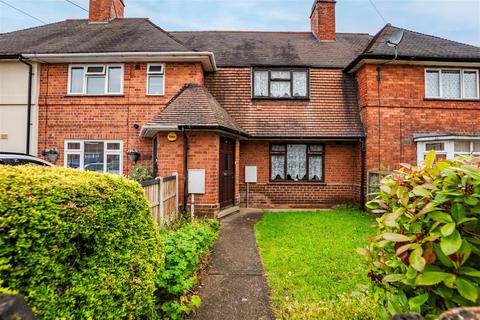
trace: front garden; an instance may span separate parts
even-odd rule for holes
[[[70,169],[32,166],[0,166],[0,293],[21,293],[40,319],[179,319],[192,312],[201,302],[191,291],[196,282],[195,274],[202,259],[213,244],[218,234],[218,222],[206,220],[183,221],[168,229],[158,229],[153,220],[141,186],[136,182],[117,176]]]

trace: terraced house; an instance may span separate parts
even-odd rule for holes
[[[0,35],[1,73],[4,84],[9,82],[4,72],[8,65],[28,79],[27,62],[35,67],[32,105],[36,106],[28,124],[23,116],[13,119],[5,106],[0,106],[2,122],[17,121],[8,137],[23,134],[30,127],[31,141],[39,141],[33,152],[55,147],[60,151],[59,165],[95,171],[125,174],[132,168],[126,153],[135,148],[141,153],[140,163],[151,166],[156,175],[163,176],[177,172],[180,177],[180,202],[186,204],[192,199],[186,187],[186,172],[201,169],[205,178],[205,192],[196,196],[197,211],[214,216],[226,208],[247,205],[257,207],[326,207],[343,203],[364,203],[368,173],[396,168],[400,162],[415,163],[422,160],[426,151],[435,149],[439,157],[451,158],[458,154],[480,152],[480,113],[479,88],[480,48],[406,30],[399,44],[392,46],[387,43],[399,29],[388,24],[374,36],[364,33],[335,33],[335,0],[315,0],[310,13],[311,28],[310,32],[253,32],[229,31],[167,32],[147,19],[124,18],[124,0],[91,0],[89,19],[70,20]],[[27,95],[27,85],[21,94]]]

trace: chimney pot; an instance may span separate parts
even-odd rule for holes
[[[123,0],[90,0],[89,7],[89,21],[94,22],[107,22],[113,19],[118,18],[124,18],[124,10],[125,6]]]
[[[313,5],[312,10],[310,17],[311,25],[311,30],[317,38],[321,41],[336,41],[335,11],[336,0],[315,0]]]

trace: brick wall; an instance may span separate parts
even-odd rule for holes
[[[399,163],[416,163],[416,144],[412,139],[412,134],[416,132],[453,132],[459,134],[478,134],[480,130],[478,126],[478,120],[480,116],[480,101],[463,101],[432,99],[425,99],[424,66],[396,65],[383,65],[381,73],[381,81],[377,82],[377,65],[364,65],[357,73],[357,79],[359,90],[359,98],[362,109],[362,116],[367,132],[367,170],[389,170],[397,168]]]
[[[330,142],[325,143],[325,183],[293,182],[270,182],[269,176],[270,172],[269,141],[241,141],[240,148],[240,175],[241,205],[246,206],[245,166],[252,165],[257,166],[257,184],[249,184],[249,207],[278,208],[302,208],[322,208],[345,203],[358,203],[360,196],[360,148],[358,144],[353,142],[344,142],[340,143]]]
[[[200,63],[167,63],[165,71],[165,96],[146,96],[146,63],[125,63],[124,68],[124,94],[120,96],[67,96],[68,64],[41,64],[41,79],[39,103],[39,153],[42,149],[55,147],[61,152],[57,165],[63,166],[64,144],[65,139],[123,140],[124,144],[124,153],[123,160],[124,175],[131,168],[131,164],[127,159],[126,153],[129,149],[136,148],[142,153],[143,157],[140,163],[151,165],[153,147],[151,139],[139,138],[139,130],[132,127],[136,123],[141,126],[152,119],[178,91],[186,83],[196,83],[203,84],[203,71]]]

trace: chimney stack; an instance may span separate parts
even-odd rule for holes
[[[320,41],[336,41],[335,12],[335,8],[336,0],[315,0],[313,5],[312,10],[310,17],[311,25],[311,30]]]
[[[89,22],[107,22],[113,19],[118,18],[124,18],[124,8],[125,6],[123,0],[90,0],[89,9]]]

